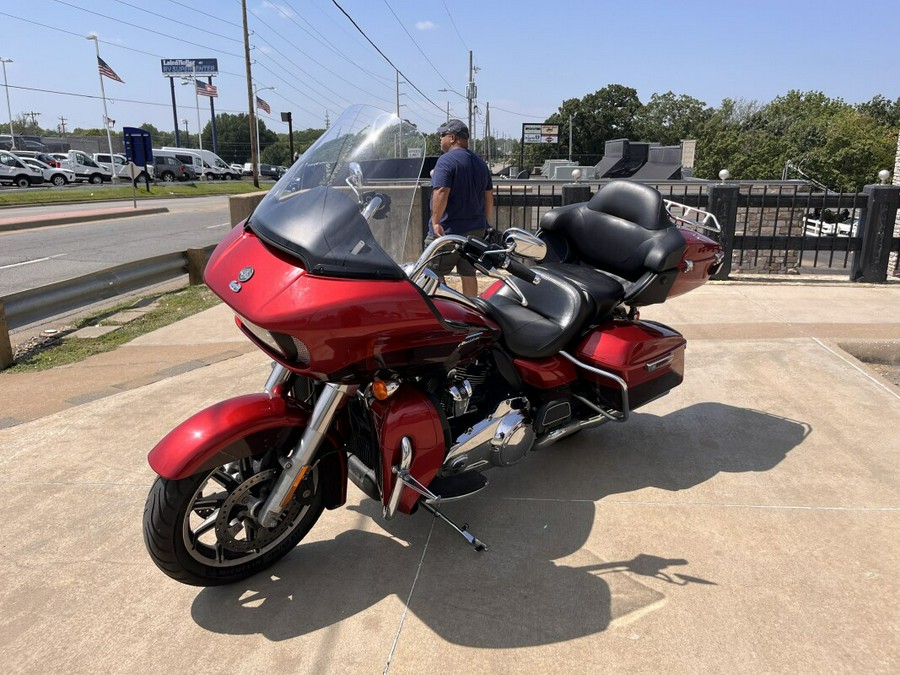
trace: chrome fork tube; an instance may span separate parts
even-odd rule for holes
[[[274,363],[270,374],[264,386],[264,392],[271,395],[276,386],[283,383],[287,380],[291,373],[287,368],[280,364]]]
[[[282,461],[283,471],[275,483],[272,491],[257,515],[258,521],[265,527],[275,527],[282,511],[290,501],[296,489],[309,469],[310,464],[321,444],[338,410],[348,395],[356,389],[356,385],[338,385],[330,383],[324,386],[313,411],[310,421],[299,442]]]

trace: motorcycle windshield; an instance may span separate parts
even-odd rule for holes
[[[411,123],[376,108],[362,105],[349,108],[334,123],[298,160],[261,201],[246,224],[264,241],[299,259],[311,274],[349,278],[400,279],[406,276],[400,268],[407,251],[421,245],[420,227],[410,228],[413,204],[425,157],[425,137]],[[361,210],[376,194],[386,204],[367,221]]]

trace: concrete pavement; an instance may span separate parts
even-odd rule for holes
[[[179,586],[157,571],[145,553],[140,532],[144,499],[154,477],[144,458],[155,442],[187,415],[222,398],[260,389],[267,373],[267,359],[246,345],[224,308],[218,307],[141,338],[113,352],[41,375],[0,375],[0,538],[0,662],[5,672],[138,673],[193,669],[214,673],[337,673],[504,672],[621,673],[896,672],[900,666],[900,586],[896,573],[900,549],[900,471],[897,460],[900,389],[842,348],[873,340],[900,351],[900,284],[714,283],[641,314],[668,323],[689,337],[684,385],[636,412],[628,423],[587,431],[490,475],[489,489],[444,508],[492,547],[477,555],[453,532],[424,513],[383,522],[376,507],[351,485],[348,505],[324,516],[300,546],[266,573],[227,588],[201,589]]]

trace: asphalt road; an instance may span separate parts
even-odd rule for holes
[[[196,198],[153,201],[155,206],[167,206],[169,213],[45,227],[0,233],[0,297],[149,257],[217,243],[229,229],[228,195]],[[70,211],[77,207],[70,205],[51,206],[4,210],[3,217]],[[122,206],[123,202],[100,202],[87,205],[92,209]]]

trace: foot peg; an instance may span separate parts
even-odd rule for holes
[[[433,505],[423,499],[419,501],[420,505],[435,516],[439,518],[457,532],[465,538],[468,543],[474,547],[476,551],[480,552],[488,549],[487,545],[482,542],[473,535],[468,529],[468,524],[465,524],[461,527],[459,526],[441,512]]]

